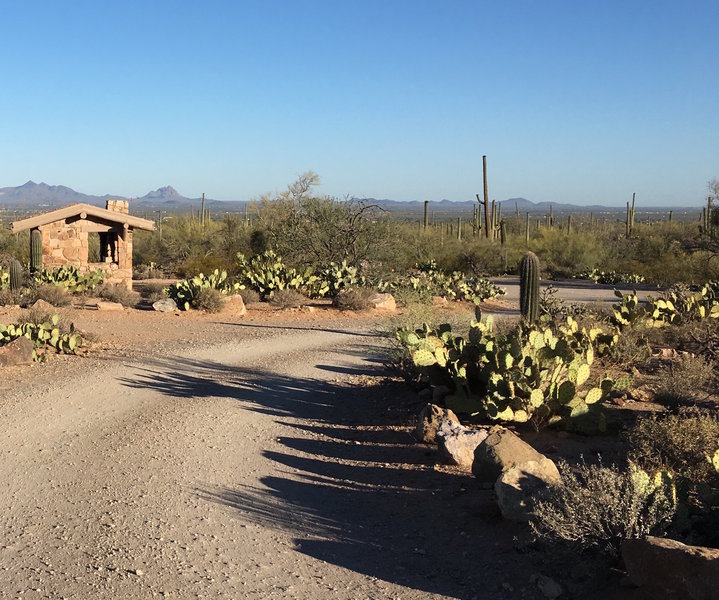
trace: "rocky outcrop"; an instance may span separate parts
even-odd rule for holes
[[[388,293],[375,293],[368,298],[368,301],[374,309],[383,311],[392,312],[396,311],[396,303],[394,297]]]
[[[172,312],[178,309],[176,302],[170,298],[163,298],[153,303],[152,306],[155,311],[162,312]]]

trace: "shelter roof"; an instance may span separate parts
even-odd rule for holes
[[[58,221],[74,217],[86,218],[91,217],[124,225],[129,227],[152,231],[156,228],[153,221],[130,215],[122,212],[114,211],[83,203],[78,203],[63,208],[33,216],[22,220],[13,222],[11,226],[12,231],[16,233]]]

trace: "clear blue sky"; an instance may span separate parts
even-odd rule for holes
[[[307,169],[321,175],[320,194],[409,200],[468,200],[481,190],[481,158],[488,155],[489,196],[499,200],[522,195],[530,200],[621,205],[635,192],[644,205],[700,205],[710,178],[719,176],[719,0],[492,1],[356,0],[159,1],[66,1],[0,0],[0,187],[19,185],[30,179],[69,186],[86,193],[138,196],[168,183],[187,196],[239,201],[282,189]]]

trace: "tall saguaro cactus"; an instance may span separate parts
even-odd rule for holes
[[[42,233],[37,229],[32,229],[31,234],[30,271],[34,273],[42,269]]]
[[[538,256],[531,252],[527,252],[522,259],[519,266],[520,282],[520,313],[524,321],[528,323],[533,323],[537,321],[539,314],[539,272],[540,268]]]

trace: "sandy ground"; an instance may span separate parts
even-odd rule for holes
[[[538,572],[564,581],[566,598],[632,598],[633,592],[594,578],[595,565],[550,554],[533,544],[527,527],[502,522],[490,490],[481,488],[471,476],[438,464],[434,450],[414,443],[407,425],[420,403],[403,383],[386,379],[387,340],[376,332],[382,327],[376,315],[353,316],[326,309],[272,313],[258,307],[245,315],[162,314],[133,310],[115,314],[68,309],[62,315],[94,340],[88,355],[76,357],[53,356],[47,363],[4,370],[0,382],[0,474],[0,521],[2,525],[0,598],[445,598],[543,598],[529,578]],[[15,319],[16,310],[0,311],[0,323]]]

